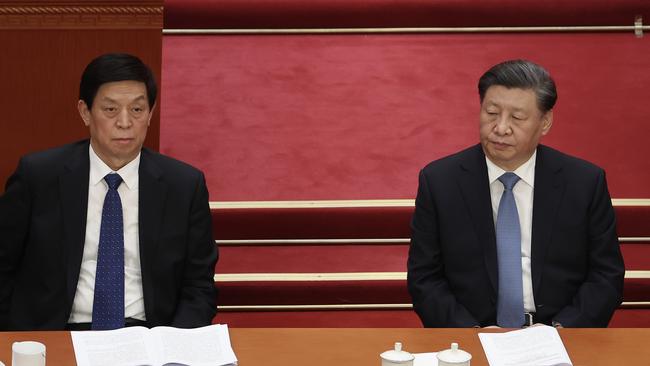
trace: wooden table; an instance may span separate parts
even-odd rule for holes
[[[380,365],[379,354],[392,347],[394,341],[402,341],[405,350],[415,353],[437,351],[448,348],[452,341],[458,342],[461,347],[473,355],[471,364],[475,366],[488,365],[477,335],[482,329],[421,329],[417,328],[399,329],[375,328],[323,329],[301,328],[232,328],[230,332],[232,345],[241,366],[285,366],[289,365],[332,366],[376,366]],[[650,365],[650,328],[614,328],[609,329],[560,329],[560,334],[574,366],[623,365]],[[11,345],[13,341],[34,340],[47,344],[47,366],[76,365],[69,332],[58,331],[54,332],[0,332],[0,358],[7,366],[11,365]]]

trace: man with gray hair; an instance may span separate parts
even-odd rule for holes
[[[479,121],[480,143],[463,151],[430,163],[420,172],[408,262],[408,286],[415,310],[426,327],[479,327],[492,326],[519,328],[537,323],[568,327],[605,327],[621,302],[624,276],[624,266],[617,238],[615,217],[603,169],[540,144],[540,139],[549,132],[553,121],[553,110],[557,97],[554,81],[543,67],[529,61],[513,60],[495,65],[480,78],[478,86],[481,105]]]

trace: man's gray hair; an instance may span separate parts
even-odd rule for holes
[[[495,65],[482,75],[478,84],[479,96],[482,104],[486,92],[491,86],[500,85],[509,88],[532,89],[536,94],[538,108],[544,113],[550,111],[555,105],[557,98],[557,93],[555,83],[548,71],[539,65],[527,60],[510,60]]]

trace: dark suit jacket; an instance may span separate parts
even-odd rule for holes
[[[88,140],[25,156],[21,159],[16,171],[8,180],[5,193],[0,199],[0,329],[63,329],[68,321],[76,290],[82,257],[86,224],[89,176]],[[216,312],[216,296],[213,279],[217,253],[212,234],[208,194],[203,174],[191,166],[143,148],[139,169],[139,241],[143,290],[146,319],[150,326],[167,325],[186,327],[209,325]]]
[[[531,251],[532,280],[537,322],[548,324],[555,320],[566,327],[603,327],[607,325],[614,311],[621,304],[624,273],[624,267],[616,232],[615,217],[603,170],[587,162],[564,154],[545,146],[538,146],[536,159]],[[479,144],[454,155],[432,162],[420,172],[415,212],[412,221],[412,235],[408,263],[408,286],[415,310],[426,327],[466,327],[495,325],[498,281],[496,241],[485,156]]]

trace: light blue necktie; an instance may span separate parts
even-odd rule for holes
[[[498,265],[498,288],[497,311],[497,323],[500,327],[519,328],[523,326],[524,322],[523,290],[521,260],[521,236],[519,219],[516,204],[513,193],[513,187],[520,179],[515,173],[507,172],[497,179],[504,185],[504,191],[501,198],[498,211],[496,230]]]
[[[114,329],[124,327],[124,247],[122,204],[117,190],[123,179],[115,173],[104,176],[109,188],[105,197],[102,214],[94,293],[94,298],[92,316],[92,330]]]

